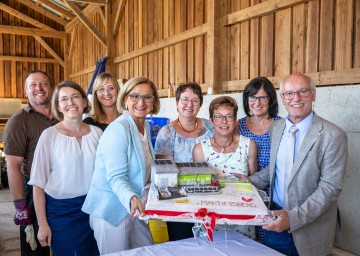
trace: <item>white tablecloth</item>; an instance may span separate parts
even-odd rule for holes
[[[235,256],[244,255],[249,256],[253,255],[272,256],[283,255],[279,253],[234,231],[229,231],[227,232],[214,232],[214,242],[209,242],[207,237],[190,238],[182,240],[170,242],[149,246],[134,249],[105,255],[108,256],[188,256],[192,255],[205,256]]]

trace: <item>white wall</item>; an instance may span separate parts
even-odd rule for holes
[[[321,87],[317,88],[317,97],[314,106],[315,112],[322,117],[336,124],[347,132],[349,144],[348,148],[349,152],[348,165],[342,192],[340,198],[339,207],[341,212],[342,222],[342,240],[338,246],[357,254],[360,254],[360,243],[358,242],[360,238],[360,216],[359,211],[360,199],[360,168],[358,162],[360,155],[360,111],[359,107],[360,85],[341,86]],[[161,110],[157,116],[162,117],[168,117],[171,121],[177,118],[177,112],[174,98],[163,98],[161,101]],[[208,108],[210,101],[221,95],[209,95],[204,97],[204,103],[197,117],[209,118]],[[244,117],[242,105],[242,94],[230,94],[238,101],[239,107],[238,117]],[[285,117],[286,113],[280,99],[280,116]]]

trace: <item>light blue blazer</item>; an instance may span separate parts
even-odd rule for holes
[[[112,122],[107,128],[100,139],[96,154],[95,169],[92,179],[92,183],[83,206],[82,210],[92,216],[103,219],[114,226],[118,225],[126,215],[130,213],[130,198],[134,195],[142,198],[142,190],[146,182],[146,173],[145,154],[141,142],[137,127],[129,112],[125,111],[122,115]],[[149,134],[149,124],[145,121],[145,128],[148,135],[148,143],[152,157],[154,158],[154,154]]]

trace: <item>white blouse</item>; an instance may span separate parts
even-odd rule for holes
[[[97,145],[102,134],[102,130],[94,126],[90,126],[90,132],[82,137],[81,147],[76,138],[59,133],[55,127],[50,127],[43,131],[39,139],[34,155],[31,171],[30,180],[28,184],[39,187],[44,189],[45,193],[56,199],[65,199],[79,196],[86,195],[90,186],[93,172],[95,168],[95,160]]]
[[[145,128],[144,130],[144,135],[142,135],[139,131],[139,135],[141,139],[142,147],[144,151],[146,159],[145,161],[146,163],[146,173],[145,184],[143,185],[146,185],[146,183],[150,182],[151,166],[151,162],[152,158],[147,137],[148,136]]]

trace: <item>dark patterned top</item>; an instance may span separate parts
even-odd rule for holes
[[[257,148],[257,152],[258,170],[260,171],[269,164],[270,158],[270,140],[268,131],[264,134],[260,135],[253,134],[248,128],[246,122],[246,117],[239,119],[238,124],[238,134],[242,135],[249,138],[253,139],[256,144]],[[282,118],[278,116],[277,116],[273,120],[278,120]]]

